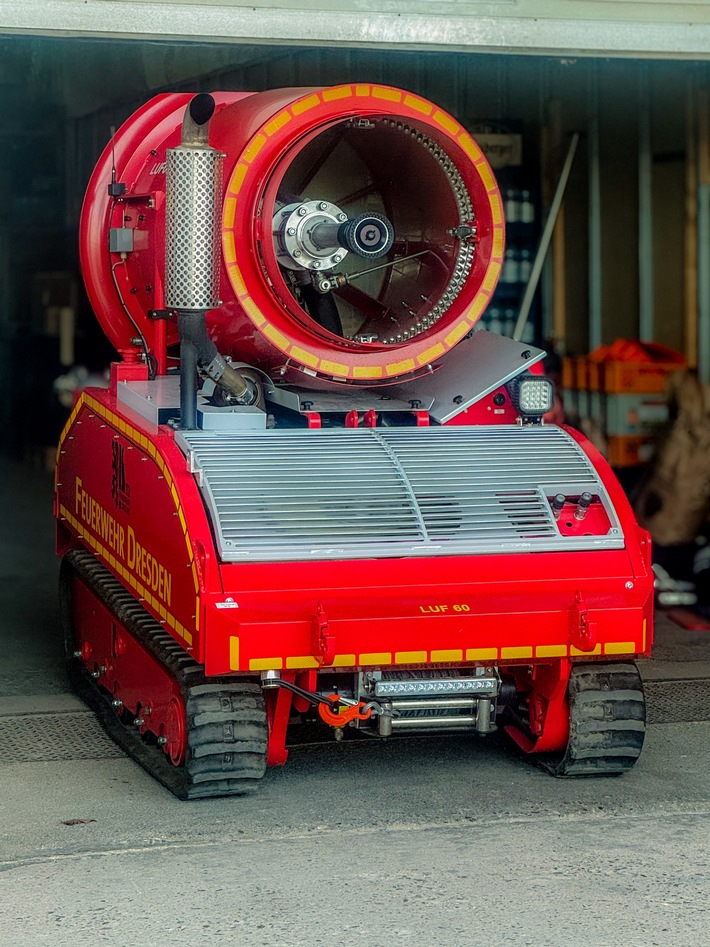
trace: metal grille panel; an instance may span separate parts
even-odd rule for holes
[[[409,428],[258,431],[221,434],[193,431],[176,436],[201,487],[223,562],[270,561],[611,548],[624,546],[616,513],[592,465],[573,439],[558,428]],[[546,497],[561,491],[571,495],[588,491],[600,498],[613,525],[606,536],[561,536]]]

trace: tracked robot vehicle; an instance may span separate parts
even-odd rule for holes
[[[290,742],[311,723],[336,739],[504,729],[520,749],[560,776],[619,773],[633,766],[643,744],[646,705],[634,657],[649,654],[652,632],[650,545],[607,464],[579,432],[543,422],[552,398],[551,382],[534,371],[542,350],[477,329],[502,267],[504,228],[501,200],[491,169],[476,143],[454,118],[419,96],[371,83],[328,88],[159,95],[126,121],[102,155],[89,184],[80,226],[82,266],[90,303],[121,359],[112,365],[109,390],[86,389],[65,426],[58,452],[56,510],[63,619],[72,674],[116,740],[153,774],[183,799],[240,793],[271,766],[285,763]]]

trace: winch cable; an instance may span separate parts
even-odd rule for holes
[[[373,712],[376,716],[382,713],[381,705],[375,701],[355,701],[349,698],[344,698],[337,694],[325,696],[307,690],[287,681],[280,679],[270,679],[266,685],[266,689],[273,687],[281,687],[307,700],[315,706],[324,707],[328,713],[343,708],[347,710],[356,710],[361,719],[367,719]]]

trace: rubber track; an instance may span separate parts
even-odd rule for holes
[[[568,687],[570,714],[570,735],[566,753],[559,759],[540,758],[540,763],[555,776],[561,778],[620,774],[632,768],[641,752],[645,736],[646,706],[642,683],[637,667],[632,663],[575,665],[572,670]]]
[[[181,799],[190,799],[238,795],[248,792],[265,773],[268,730],[262,691],[259,685],[218,678],[206,678],[204,671],[103,565],[88,552],[75,550],[63,558],[60,576],[60,598],[66,650],[72,682],[82,698],[94,709],[101,723],[115,742],[147,771]],[[178,767],[173,765],[159,746],[145,742],[135,726],[122,724],[111,702],[111,696],[103,692],[73,653],[75,649],[71,601],[72,579],[77,576],[106,606],[133,636],[168,669],[180,686],[186,709],[187,750],[185,763]]]

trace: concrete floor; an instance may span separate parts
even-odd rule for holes
[[[706,907],[710,893],[710,755],[710,633],[684,631],[661,617],[657,659],[644,664],[651,719],[678,721],[652,724],[638,766],[624,777],[556,782],[518,757],[496,736],[485,741],[460,736],[297,748],[284,769],[270,771],[252,795],[237,799],[180,803],[110,743],[85,707],[70,693],[61,664],[56,597],[57,566],[52,551],[51,477],[0,461],[0,484],[4,510],[0,547],[0,734],[6,733],[0,759],[0,917],[3,943],[9,947],[122,945],[277,945],[296,947],[332,941],[358,945],[397,941],[424,947],[472,945],[708,946]]]

